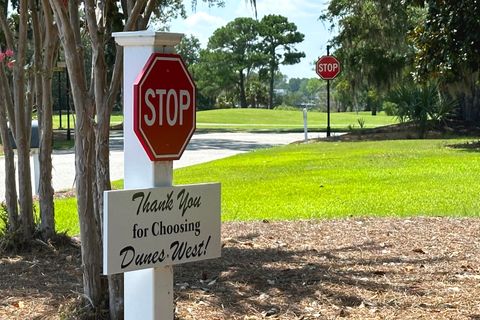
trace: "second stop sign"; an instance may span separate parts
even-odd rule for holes
[[[331,80],[335,78],[340,72],[341,70],[340,66],[340,62],[333,56],[323,56],[317,61],[316,66],[316,72],[322,79],[327,80]]]
[[[175,54],[169,54],[153,53],[138,76],[134,83],[134,131],[151,161],[176,160],[180,158],[195,129],[195,117],[196,111],[195,100],[195,85],[180,56]]]

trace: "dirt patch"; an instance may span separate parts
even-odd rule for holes
[[[480,219],[431,218],[386,219],[355,219],[316,221],[227,223],[223,224],[223,258],[175,267],[175,298],[177,319],[320,319],[330,319],[340,317],[352,319],[480,319]],[[51,319],[70,318],[62,311],[78,303],[82,295],[79,247],[67,246],[61,250],[35,249],[29,254],[0,256],[0,319]]]

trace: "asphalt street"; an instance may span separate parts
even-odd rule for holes
[[[250,133],[240,132],[238,133],[204,133],[194,134],[181,159],[174,162],[174,168],[178,168],[206,162],[258,149],[287,144],[304,139],[304,133]],[[72,149],[67,151],[55,151],[53,155],[53,186],[55,191],[59,191],[73,188],[75,183],[75,170],[74,153]],[[113,132],[111,138],[110,144],[111,148],[110,160],[111,180],[123,179],[123,136],[121,132]],[[4,158],[0,156],[0,201],[4,200],[5,194],[5,186],[4,181],[5,177]],[[322,133],[310,133],[308,138],[317,138]]]

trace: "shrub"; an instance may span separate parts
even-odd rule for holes
[[[360,128],[364,128],[365,124],[365,122],[366,122],[364,118],[358,118],[357,121],[360,127]]]
[[[442,97],[436,83],[429,83],[421,86],[410,82],[400,86],[389,94],[389,100],[396,105],[395,114],[401,123],[407,120],[414,122],[419,128],[420,137],[423,138],[425,134],[429,119],[438,122],[444,122],[453,109],[455,105],[453,101]]]
[[[385,115],[391,116],[395,116],[396,114],[397,109],[397,105],[394,103],[390,101],[384,101],[382,104],[382,110],[387,114]]]

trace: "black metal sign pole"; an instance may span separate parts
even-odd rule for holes
[[[327,80],[327,131],[326,136],[329,137],[330,137],[331,130],[330,125],[330,80]],[[331,46],[327,45],[327,56],[329,56],[329,51],[330,47]]]
[[[61,90],[61,73],[59,69],[57,74],[58,86],[58,102],[59,120],[59,129],[63,129],[62,124],[62,100],[61,95],[62,97]]]

